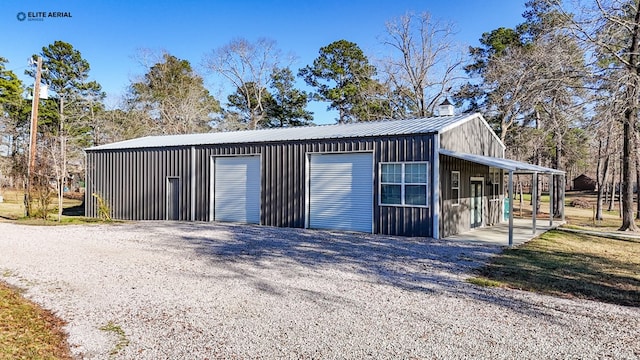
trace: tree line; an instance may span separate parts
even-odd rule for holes
[[[118,106],[111,109],[104,104],[106,95],[97,81],[90,79],[90,64],[74,46],[64,41],[57,41],[44,47],[31,58],[43,60],[41,83],[47,85],[52,96],[39,100],[37,156],[35,179],[39,190],[48,192],[54,183],[60,199],[64,190],[84,177],[83,148],[143,136],[313,125],[313,113],[306,107],[311,100],[326,102],[328,108],[339,112],[338,122],[343,123],[391,118],[395,119],[430,116],[437,102],[446,95],[446,89],[452,87],[453,75],[461,64],[462,55],[453,52],[453,32],[450,24],[434,20],[428,13],[418,14],[409,13],[386,24],[386,35],[381,41],[389,49],[387,59],[375,59],[380,65],[376,66],[356,43],[341,39],[320,48],[314,63],[299,69],[292,69],[292,57],[283,55],[275,40],[263,38],[252,41],[236,38],[204,55],[201,74],[190,63],[167,52],[141,52],[138,56],[146,72],[132,80]],[[32,97],[24,96],[33,92],[32,84],[24,84],[7,66],[7,59],[0,57],[0,142],[4,147],[7,156],[0,158],[0,172],[12,186],[19,187],[27,183],[27,165]],[[205,85],[205,76],[213,76],[233,91],[224,100],[215,98]],[[313,91],[301,90],[295,83],[299,79],[307,84]],[[35,69],[30,68],[25,73],[35,78]]]
[[[429,13],[408,13],[387,22],[380,40],[384,56],[368,56],[356,43],[341,39],[321,47],[313,63],[293,70],[291,57],[283,54],[274,40],[263,38],[253,41],[238,37],[204,55],[201,75],[190,62],[166,52],[141,55],[145,73],[132,81],[118,108],[107,110],[101,85],[89,77],[90,66],[77,49],[61,40],[45,46],[39,54],[45,65],[41,80],[51,88],[52,97],[40,102],[38,159],[43,178],[57,178],[60,190],[70,175],[61,173],[61,163],[68,164],[72,176],[83,177],[82,148],[141,136],[313,125],[313,114],[306,108],[310,100],[321,101],[338,113],[337,123],[390,119],[430,117],[441,100],[451,98],[462,112],[481,111],[507,146],[509,157],[567,171],[569,178],[588,171],[598,182],[598,217],[606,196],[617,189],[622,193],[623,229],[634,229],[633,184],[640,177],[638,107],[640,16],[640,0],[581,0],[565,4],[559,0],[528,0],[522,23],[513,28],[503,27],[486,31],[480,38],[480,46],[463,50],[455,45],[453,24],[434,19]],[[9,153],[0,170],[17,185],[24,180],[30,101],[23,96],[29,90],[7,66],[6,59],[0,58],[0,133]],[[225,99],[216,99],[205,85],[205,76],[213,76],[232,91]],[[306,83],[310,91],[298,89],[296,80]],[[553,188],[559,191],[565,184],[557,183]],[[559,213],[563,204],[553,206]]]

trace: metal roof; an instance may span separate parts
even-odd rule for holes
[[[238,131],[179,135],[155,136],[150,136],[88,148],[87,151],[165,147],[218,144],[247,143],[327,139],[397,135],[441,133],[473,119],[480,118],[486,125],[486,122],[479,113],[451,116],[398,120],[387,120],[327,125]]]
[[[492,167],[514,172],[515,173],[538,173],[560,175],[565,175],[564,171],[535,165],[508,159],[484,156],[457,152],[444,149],[440,149],[439,153],[445,155],[468,161],[485,165]]]

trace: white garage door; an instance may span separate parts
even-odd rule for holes
[[[259,224],[260,220],[260,156],[240,156],[236,157],[214,157],[214,220],[221,221],[251,223]]]
[[[351,153],[347,154],[310,154],[309,168],[309,228],[315,228],[372,232],[373,192],[373,162],[371,153]]]

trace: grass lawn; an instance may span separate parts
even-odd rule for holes
[[[64,211],[60,221],[58,221],[57,202],[57,198],[52,198],[49,214],[47,220],[41,219],[29,218],[25,218],[24,193],[21,191],[9,189],[4,189],[0,192],[5,200],[0,205],[0,220],[5,220],[18,222],[22,224],[35,225],[83,224],[101,222],[101,220],[93,218],[87,218],[81,215],[85,212],[82,208],[82,201],[78,197],[77,193],[73,199],[65,197],[63,200],[63,207]]]
[[[16,290],[5,285],[0,282],[0,358],[5,359],[71,359],[69,347],[66,341],[66,335],[62,330],[63,322],[47,311],[21,297]]]
[[[565,218],[569,226],[591,230],[602,231],[614,231],[618,229],[622,222],[616,201],[612,211],[607,211],[608,205],[603,203],[602,220],[594,221],[595,204],[597,200],[595,192],[577,192],[567,192],[565,198],[565,207],[564,205]],[[514,209],[514,216],[530,219],[532,214],[531,198],[530,194],[524,193],[522,203],[517,195],[513,203]],[[540,214],[537,215],[538,219],[549,219],[549,195],[542,195],[541,200]],[[573,199],[580,199],[591,204],[591,208],[584,208],[574,207],[570,205]],[[635,222],[640,226],[640,220]]]
[[[496,256],[490,264],[479,270],[476,277],[470,279],[469,282],[480,285],[505,287],[537,292],[562,297],[575,297],[629,306],[640,306],[640,241],[624,241],[558,231],[550,231],[519,247],[505,250],[501,255]]]
[[[627,241],[565,232],[558,230],[548,232],[517,248],[508,249],[494,258],[491,263],[477,271],[477,275],[468,281],[478,285],[512,288],[543,293],[556,296],[581,298],[629,306],[640,306],[640,241]],[[603,221],[593,221],[593,208],[579,208],[570,206],[571,201],[577,197],[594,205],[596,201],[596,194],[587,192],[567,192],[565,202],[566,227],[596,231],[614,231],[622,224],[617,211],[603,212]],[[521,210],[523,217],[531,218],[530,196],[525,194],[521,209],[514,210],[514,215],[518,215]],[[541,209],[543,213],[539,218],[548,218],[548,196],[543,196]],[[520,203],[517,198],[513,205],[519,207]]]

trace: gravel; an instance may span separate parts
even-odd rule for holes
[[[519,291],[477,287],[464,281],[472,270],[501,250],[498,246],[473,243],[227,224],[143,222],[112,225],[39,227],[0,223],[0,272],[2,280],[25,289],[25,295],[65,319],[73,354],[80,359],[190,359],[245,358],[282,359],[318,358],[363,359],[419,358],[440,359],[469,358],[503,359],[524,358],[549,359],[640,359],[640,309],[575,299],[563,299]]]

